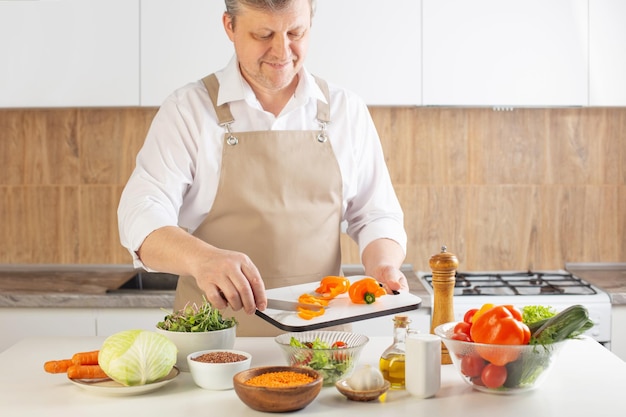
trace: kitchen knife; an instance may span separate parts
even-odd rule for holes
[[[297,308],[300,307],[312,310],[318,310],[323,307],[316,305],[282,300],[272,299],[268,299],[267,308],[286,311],[297,311]],[[327,306],[323,308],[328,308]]]

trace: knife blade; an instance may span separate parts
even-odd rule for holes
[[[286,311],[297,311],[297,308],[300,307],[313,310],[318,310],[323,307],[317,305],[301,303],[297,302],[281,300],[273,299],[267,299],[267,308]],[[323,308],[328,308],[327,306]]]

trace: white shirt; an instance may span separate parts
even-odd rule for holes
[[[119,231],[122,245],[131,253],[135,266],[149,269],[138,259],[136,252],[150,232],[165,226],[179,226],[193,232],[202,222],[212,206],[219,181],[225,129],[217,124],[215,111],[203,83],[200,79],[177,90],[167,98],[155,116],[143,146],[138,154],[135,168],[122,194],[118,210]],[[326,129],[341,171],[343,187],[343,221],[347,225],[346,233],[358,243],[361,252],[371,242],[379,238],[388,238],[398,242],[406,252],[407,237],[403,224],[403,213],[391,183],[377,132],[365,103],[353,93],[330,84],[331,120]],[[320,130],[316,120],[317,100],[326,101],[321,91],[310,74],[304,68],[299,75],[299,82],[294,95],[278,117],[262,109],[251,88],[240,74],[237,61],[234,56],[227,67],[216,73],[220,84],[218,104],[228,102],[235,121],[231,126],[233,132],[275,130]]]

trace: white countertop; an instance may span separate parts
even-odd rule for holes
[[[626,392],[626,363],[591,339],[571,341],[564,347],[552,371],[540,389],[528,393],[511,396],[487,394],[475,391],[463,382],[451,365],[442,365],[442,387],[434,398],[421,400],[410,396],[406,391],[389,391],[385,402],[358,403],[347,400],[333,387],[325,387],[315,401],[306,408],[291,414],[331,417],[349,414],[363,417],[384,415],[411,416],[483,417],[487,415],[548,417],[553,416],[583,417],[624,416],[623,396]],[[0,415],[14,417],[27,416],[68,417],[83,416],[98,417],[151,416],[168,417],[185,416],[243,416],[266,415],[249,408],[240,401],[233,390],[223,391],[206,391],[195,386],[188,373],[181,373],[174,381],[154,392],[128,397],[100,396],[72,384],[64,376],[44,373],[43,366],[45,361],[70,357],[74,352],[98,349],[104,339],[97,337],[26,338],[0,354]],[[235,347],[253,354],[252,366],[284,364],[282,353],[271,338],[237,338]],[[392,342],[390,337],[372,337],[362,354],[360,364],[377,364],[380,354]]]

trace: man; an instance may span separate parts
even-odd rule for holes
[[[359,245],[366,274],[375,277],[389,290],[408,290],[408,283],[399,269],[405,257],[406,239],[401,208],[392,187],[376,130],[364,102],[352,94],[314,77],[303,67],[316,0],[227,0],[222,21],[227,35],[233,43],[236,54],[225,69],[173,92],[157,113],[138,157],[136,167],[122,195],[118,211],[121,242],[133,255],[136,264],[149,270],[180,274],[174,309],[179,309],[189,302],[201,303],[203,295],[217,308],[238,317],[238,335],[270,335],[277,331],[252,313],[266,308],[265,289],[316,281],[327,275],[340,275],[340,222],[347,222],[347,232]]]

